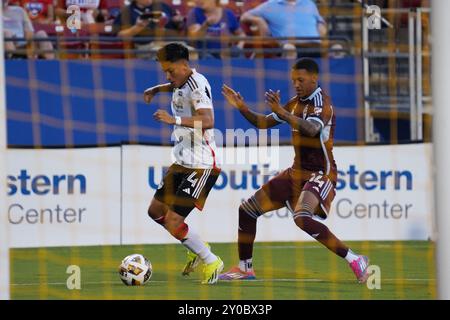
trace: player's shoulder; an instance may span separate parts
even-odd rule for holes
[[[328,94],[320,87],[318,87],[310,97],[309,99],[315,107],[322,107],[320,108],[329,107],[331,104],[331,100]]]
[[[212,98],[211,93],[211,88],[209,83],[205,76],[197,72],[193,68],[193,72],[189,78],[187,84],[188,84],[191,91],[191,98],[198,101],[207,101],[211,102]]]
[[[209,82],[208,81],[204,75],[198,72],[194,69],[193,68],[193,72],[190,76],[188,80],[188,84],[190,84],[192,88],[191,88],[193,92],[196,89],[204,89],[205,86],[209,86]]]

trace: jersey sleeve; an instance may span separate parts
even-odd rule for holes
[[[282,107],[290,113],[292,112],[296,105],[298,100],[297,96],[295,96],[293,97]],[[286,121],[280,118],[276,113],[273,112],[267,116],[272,116],[277,122],[282,123],[286,123]]]
[[[273,119],[280,123],[286,123],[286,121],[280,118],[276,113],[273,112],[271,113],[266,117],[272,116]]]
[[[322,97],[320,97],[314,100],[314,107],[311,108],[308,112],[306,116],[305,120],[318,122],[321,126],[322,130],[324,128],[326,124],[330,121],[333,112],[332,107],[328,99],[322,99]]]
[[[193,104],[195,110],[202,109],[213,109],[211,95],[209,88],[205,85],[203,85],[193,90],[191,94],[191,98],[192,106]]]

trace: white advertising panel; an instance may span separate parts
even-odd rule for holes
[[[432,155],[432,144],[411,144],[407,145],[359,147],[341,147],[335,149],[335,156],[338,162],[339,176],[337,187],[337,192],[329,222],[335,232],[344,239],[353,240],[420,240],[433,239],[433,212]]]
[[[12,247],[66,246],[79,245],[177,243],[165,229],[151,220],[146,211],[166,169],[172,164],[171,147],[139,146],[124,146],[115,148],[71,149],[67,150],[9,150],[7,158],[7,215],[10,228],[10,242]],[[329,217],[324,223],[342,240],[425,240],[433,237],[433,193],[431,177],[431,144],[415,144],[394,146],[346,147],[335,148],[334,152],[339,171],[336,194]],[[286,146],[267,152],[259,148],[227,148],[223,155],[222,171],[206,202],[203,212],[194,209],[187,219],[190,228],[194,229],[206,240],[212,242],[233,242],[237,241],[238,209],[241,201],[250,197],[266,182],[278,172],[292,165],[294,148]],[[289,211],[284,208],[259,217],[256,241],[287,241],[314,240],[296,226]]]
[[[343,147],[335,148],[335,156],[339,171],[336,195],[329,218],[325,222],[336,235],[344,240],[398,240],[427,239],[432,237],[432,215],[431,146],[427,144],[412,145],[359,147]],[[207,201],[202,214],[196,208],[187,220],[190,227],[198,231],[204,239],[213,242],[235,242],[237,237],[238,208],[241,201],[248,198],[266,181],[277,172],[292,165],[293,157],[293,147],[279,147],[278,167],[272,167],[273,160],[269,162],[251,160],[245,164],[237,164],[224,161],[221,174]],[[152,221],[147,215],[147,209],[151,199],[162,177],[164,168],[171,165],[170,147],[126,146],[123,151],[123,243],[159,243],[176,242],[164,229]],[[290,212],[286,208],[267,214],[259,219],[256,241],[291,241],[312,239],[295,225]]]
[[[120,243],[120,148],[93,148],[89,149],[31,150],[9,150],[7,154],[7,190],[8,194],[7,213],[10,230],[10,241],[11,247],[29,247],[114,244]]]
[[[222,170],[215,187],[211,191],[202,212],[195,208],[186,220],[190,228],[195,229],[205,240],[213,242],[236,242],[237,233],[238,209],[241,199],[245,199],[253,193],[255,187],[262,184],[263,179],[268,179],[270,171],[275,172],[276,168],[271,168],[269,164],[261,165],[241,164],[247,160],[254,161],[258,158],[268,159],[269,152],[261,152],[261,149],[253,148],[246,150],[242,148],[236,152],[228,148],[217,153],[223,153],[221,157],[225,163],[221,166]],[[163,171],[172,164],[171,147],[123,146],[123,244],[144,243],[174,243],[178,241],[172,237],[160,226],[151,220],[146,213],[151,200],[163,176]],[[226,162],[233,162],[236,164],[226,164]]]

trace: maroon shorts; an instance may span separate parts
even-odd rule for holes
[[[262,188],[274,204],[280,207],[287,206],[290,211],[294,210],[300,195],[302,191],[309,191],[316,195],[319,201],[319,206],[314,213],[324,220],[327,216],[336,193],[335,188],[336,182],[331,180],[328,176],[324,175],[320,172],[315,172],[303,170],[295,170],[291,168],[288,168],[274,177],[261,187]]]

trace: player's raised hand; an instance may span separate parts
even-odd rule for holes
[[[268,90],[270,91],[265,92],[265,99],[266,103],[270,106],[273,112],[278,112],[283,109],[280,103],[281,101],[280,96],[280,92],[278,89],[276,92],[270,89]]]
[[[168,124],[175,124],[175,118],[170,115],[167,111],[160,109],[159,109],[153,114],[153,118],[157,121],[162,122]]]
[[[153,97],[156,95],[157,91],[155,88],[156,87],[150,87],[144,91],[144,102],[148,104],[152,101]]]
[[[237,92],[230,87],[224,84],[222,87],[222,93],[228,102],[229,103],[240,110],[246,108],[246,106],[243,98],[239,92]]]

